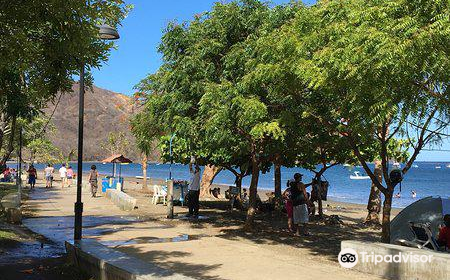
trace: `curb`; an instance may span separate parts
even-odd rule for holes
[[[137,258],[115,250],[108,247],[92,239],[84,239],[79,241],[73,242],[66,241],[65,245],[70,261],[83,272],[99,280],[149,280],[154,279],[177,280],[192,280],[193,278],[172,272]]]

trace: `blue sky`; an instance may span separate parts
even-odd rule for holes
[[[148,74],[156,71],[161,63],[161,57],[157,50],[163,30],[168,23],[173,20],[180,22],[192,19],[193,15],[209,10],[217,0],[167,0],[163,1],[145,0],[129,0],[126,2],[135,6],[129,15],[123,22],[119,30],[121,38],[116,42],[118,49],[112,51],[109,61],[99,70],[93,70],[94,82],[97,86],[103,88],[128,95],[134,92],[133,87]],[[450,153],[448,152],[423,151],[417,160],[426,161],[448,161]],[[276,4],[289,2],[289,0],[275,0],[271,2]],[[450,143],[445,143],[442,148],[445,149],[450,149]],[[316,2],[313,0],[304,1],[305,4],[310,4]]]

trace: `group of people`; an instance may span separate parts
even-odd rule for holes
[[[417,198],[417,192],[414,190],[412,190],[411,193],[411,197],[413,198]],[[399,192],[393,196],[396,198],[401,198],[401,193]]]
[[[16,179],[17,173],[17,171],[13,168],[5,167],[2,172],[0,178],[0,182],[12,182]]]
[[[75,175],[72,167],[70,166],[66,167],[66,164],[62,164],[58,171],[60,179],[61,184],[61,188],[67,187],[71,186]],[[48,164],[44,171],[46,182],[46,188],[50,188],[53,187],[53,183],[55,170],[53,166],[50,164]],[[33,181],[35,184],[36,177],[36,171],[32,164],[28,170],[28,176],[30,185],[30,187]]]
[[[61,184],[61,188],[70,187],[71,186],[75,177],[74,169],[70,166],[66,167],[66,164],[62,164],[62,166],[58,170],[59,175]],[[96,166],[92,164],[88,179],[91,186],[91,191],[92,197],[96,197],[96,195],[98,188],[98,172]],[[46,188],[52,188],[54,179],[55,168],[50,164],[48,164],[44,171],[46,182]],[[37,170],[32,163],[27,170],[28,176],[28,182],[31,189],[34,189],[36,183],[37,177]]]
[[[313,209],[314,205],[306,191],[306,187],[311,184],[305,185],[302,181],[303,174],[296,173],[293,180],[288,181],[287,189],[283,193],[283,197],[285,201],[285,205],[288,218],[288,228],[290,232],[295,232],[295,235],[300,236],[302,233],[305,237],[310,235],[307,227],[309,220],[310,209]]]

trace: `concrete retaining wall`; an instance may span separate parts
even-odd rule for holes
[[[1,205],[3,210],[6,214],[7,222],[16,224],[20,224],[22,220],[22,216],[21,205],[18,194],[16,193],[12,193],[14,194],[9,194],[4,196],[1,200]]]
[[[136,199],[132,197],[121,191],[114,189],[107,189],[106,193],[106,197],[110,199],[114,204],[118,206],[121,210],[130,211],[134,209],[136,205]]]
[[[148,263],[136,258],[112,249],[105,246],[92,239],[84,239],[74,243],[66,241],[65,245],[70,261],[84,273],[98,280],[127,280],[131,279],[136,280],[164,279],[169,280],[192,280],[192,278],[177,274],[161,268],[151,263]]]
[[[397,245],[380,243],[375,243],[352,241],[341,241],[341,249],[349,248],[355,250],[358,254],[358,263],[352,269],[367,273],[378,275],[389,279],[402,280],[427,280],[450,279],[450,254],[446,253],[439,253],[434,251],[421,249],[411,248]],[[362,252],[366,252],[368,256],[372,254],[384,256],[388,255],[417,256],[429,257],[430,262],[415,262],[411,261],[391,262],[380,262],[376,264],[372,261],[366,262],[362,260],[363,256]]]

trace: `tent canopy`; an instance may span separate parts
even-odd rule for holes
[[[133,162],[129,159],[120,154],[115,154],[117,155],[113,155],[101,161],[104,163],[131,163]]]
[[[446,214],[450,214],[450,199],[438,197],[426,197],[411,204],[402,210],[391,222],[391,243],[394,243],[398,239],[412,240],[414,236],[409,227],[409,222],[422,223],[429,223],[434,236],[437,236],[439,227],[443,222],[443,216]]]

